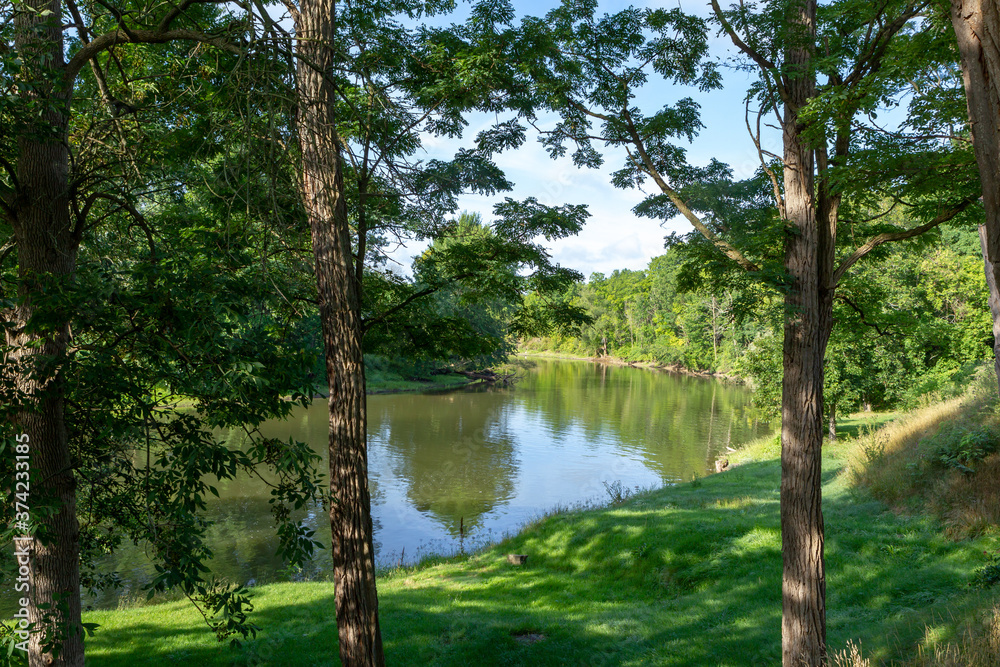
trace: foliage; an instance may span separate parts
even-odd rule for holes
[[[844,415],[859,409],[886,410],[917,405],[929,395],[944,398],[960,393],[978,364],[992,355],[992,328],[977,236],[972,228],[949,227],[917,244],[897,244],[888,250],[884,259],[894,268],[891,272],[867,263],[841,285],[833,313],[838,324],[831,337],[826,358],[825,399]],[[775,417],[780,403],[782,368],[781,310],[775,296],[735,283],[711,281],[699,260],[702,252],[689,241],[672,245],[665,254],[654,258],[645,271],[615,271],[611,275],[593,274],[588,281],[566,288],[562,300],[581,306],[593,320],[575,336],[546,337],[522,342],[527,349],[546,349],[588,356],[603,355],[606,340],[608,354],[628,361],[647,360],[698,370],[717,371],[740,376],[754,387],[754,402],[765,412]]]
[[[945,425],[938,434],[927,443],[933,450],[937,461],[944,466],[969,474],[975,474],[973,466],[997,451],[1000,446],[1000,434],[993,428],[986,426],[970,428],[959,425]]]
[[[975,588],[988,589],[1000,582],[1000,552],[995,551],[992,553],[984,552],[987,556],[987,564],[976,570],[970,581],[970,585]]]
[[[150,591],[177,589],[188,595],[222,634],[246,637],[255,627],[246,619],[247,600],[238,587],[209,580],[204,509],[217,484],[238,475],[262,474],[273,482],[272,501],[282,557],[293,563],[308,557],[318,545],[299,521],[304,506],[322,497],[314,453],[301,443],[277,443],[261,438],[255,426],[309,400],[314,391],[309,375],[315,352],[299,345],[300,305],[312,298],[302,257],[286,250],[302,241],[302,229],[288,198],[267,198],[275,180],[294,193],[288,172],[274,159],[288,139],[274,123],[273,96],[253,95],[241,100],[231,82],[261,83],[251,60],[199,53],[188,46],[169,46],[120,45],[81,72],[68,139],[75,159],[72,183],[79,249],[74,281],[53,286],[41,301],[43,317],[68,318],[74,339],[61,366],[80,520],[81,584],[85,590],[117,585],[116,573],[98,569],[100,559],[126,541],[146,544],[159,574]],[[0,255],[4,304],[18,299],[16,253]],[[101,9],[84,6],[84,17],[116,30],[119,22]],[[186,18],[214,25],[220,13],[197,4]],[[228,446],[218,429],[244,429],[247,443]],[[253,153],[266,167],[244,175],[236,167]],[[4,436],[9,435],[15,400],[2,405]],[[49,510],[45,499],[32,498],[36,520]],[[9,522],[8,489],[4,489],[3,514]],[[12,230],[5,218],[0,227],[5,238]],[[13,564],[5,553],[4,576]],[[229,113],[238,99],[241,113]]]

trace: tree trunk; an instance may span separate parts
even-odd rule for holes
[[[973,143],[980,176],[985,214],[985,224],[979,228],[990,293],[991,314],[993,318],[995,339],[994,348],[996,359],[995,366],[1000,392],[1000,355],[996,354],[1000,347],[1000,309],[993,307],[999,298],[995,287],[1000,281],[1000,10],[994,0],[951,0],[951,16],[958,43]]]
[[[995,373],[998,379],[998,387],[1000,387],[1000,294],[997,279],[1000,274],[1000,262],[994,262],[989,259],[987,248],[987,225],[978,225],[979,233],[984,264],[984,268],[988,291],[988,302],[993,324],[995,368]]]
[[[302,0],[296,19],[297,78],[299,113],[299,136],[302,153],[302,194],[312,234],[329,387],[330,431],[329,446],[332,546],[340,659],[343,665],[385,665],[378,616],[368,475],[364,365],[361,346],[360,287],[353,274],[350,231],[346,211],[339,140],[335,123],[335,90],[327,75],[335,64],[335,3],[331,0]]]
[[[829,406],[828,427],[828,437],[831,442],[835,442],[837,438],[836,427],[837,423],[836,412],[836,403]]]
[[[6,398],[17,408],[16,427],[29,438],[30,491],[29,504],[36,529],[30,552],[30,593],[29,620],[45,632],[32,633],[29,644],[30,667],[45,665],[83,666],[84,660],[79,583],[79,526],[76,518],[75,483],[65,422],[62,366],[68,346],[70,313],[40,304],[40,295],[68,289],[74,277],[78,242],[73,233],[69,205],[68,112],[71,88],[57,89],[58,83],[24,92],[24,103],[44,107],[34,128],[18,139],[17,195],[11,218],[18,259],[18,304],[14,307],[5,340],[10,348],[3,373],[13,376],[16,395]],[[27,11],[17,12],[15,44],[33,81],[57,81],[64,63],[60,0],[29,1]],[[43,507],[52,508],[51,516],[41,512]],[[45,9],[54,20],[39,14]]]
[[[810,66],[815,32],[815,0],[802,0],[790,7],[788,43],[785,60],[789,72],[784,81],[789,96],[785,99],[783,122],[785,210],[788,228],[785,263],[791,283],[785,298],[785,320],[783,349],[781,518],[783,565],[782,663],[786,667],[821,666],[825,659],[825,600],[824,531],[821,503],[821,448],[823,433],[823,359],[832,324],[832,297],[822,278],[824,271],[823,254],[829,249],[831,240],[824,237],[829,228],[818,223],[816,210],[813,149],[801,135],[799,111],[815,94],[815,78]]]

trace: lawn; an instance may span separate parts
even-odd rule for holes
[[[520,534],[484,552],[386,573],[379,581],[381,624],[389,665],[768,665],[780,663],[780,591],[781,569],[778,497],[780,467],[772,439],[752,448],[764,460],[748,461],[724,473],[640,495],[609,507],[554,514],[525,528]],[[961,634],[964,622],[989,605],[988,595],[968,588],[969,575],[984,562],[984,550],[997,547],[991,534],[957,542],[946,537],[935,519],[895,514],[884,505],[852,491],[842,471],[853,441],[845,438],[826,448],[824,462],[829,646],[835,650],[859,641],[865,656],[879,662],[908,660],[934,642],[947,642]],[[253,589],[254,619],[263,630],[237,651],[217,642],[188,603],[176,602],[85,614],[85,621],[102,625],[87,645],[88,665],[337,665],[333,590],[330,582],[274,584]],[[528,554],[525,566],[507,564],[507,553]]]

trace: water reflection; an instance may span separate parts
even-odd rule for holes
[[[369,458],[377,559],[381,565],[409,562],[428,553],[449,553],[494,539],[554,507],[608,498],[603,484],[618,481],[626,488],[656,486],[708,472],[719,453],[763,432],[766,427],[753,419],[746,390],[718,382],[634,368],[542,360],[523,364],[521,381],[511,390],[478,389],[431,395],[400,394],[369,397]],[[277,580],[291,576],[276,557],[268,488],[258,480],[242,479],[220,486],[221,499],[212,499],[210,539],[217,556],[211,565],[217,575],[237,582]],[[265,436],[309,441],[327,462],[327,404],[321,399],[307,409],[297,409],[288,421],[266,423],[261,430]],[[113,562],[135,592],[153,573],[141,548],[118,553]],[[326,509],[316,505],[300,515],[326,547],[331,543]],[[326,548],[297,577],[314,578],[330,571],[330,553]],[[91,602],[107,605],[112,598],[103,597]]]
[[[479,391],[437,395],[411,395],[396,397],[392,402],[374,399],[370,401],[369,418],[370,448],[386,448],[389,470],[380,471],[379,477],[390,475],[403,483],[408,501],[416,511],[431,516],[453,537],[480,526],[482,517],[513,497],[519,464],[516,454],[516,437],[509,428],[511,406],[509,394],[498,391]]]

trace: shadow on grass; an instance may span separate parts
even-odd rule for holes
[[[846,437],[856,438],[863,434],[867,430],[880,427],[896,418],[899,414],[895,412],[880,412],[864,413],[862,412],[843,418],[838,421],[836,429],[838,438]]]
[[[688,484],[642,495],[614,507],[549,517],[494,548],[469,558],[394,573],[380,582],[381,624],[389,665],[759,665],[780,663],[781,567],[778,488],[780,466],[774,461],[750,464]],[[877,503],[859,501],[839,487],[825,500],[828,575],[829,645],[835,649],[860,638],[867,654],[890,660],[919,640],[934,605],[960,595],[974,546],[946,542],[931,522],[894,516]],[[196,648],[170,649],[162,629],[144,623],[102,633],[99,644],[114,646],[114,657],[90,660],[92,665],[188,664],[301,665],[337,664],[333,598],[330,584],[288,584],[262,589],[254,619],[265,631],[237,653],[216,645],[210,636]],[[506,562],[505,553],[529,554],[526,566],[513,566]],[[838,471],[828,468],[822,476],[829,488]]]

